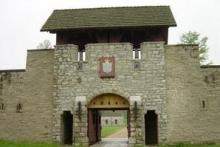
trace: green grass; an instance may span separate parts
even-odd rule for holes
[[[110,127],[105,126],[107,127],[102,127],[102,131],[101,134],[102,138],[105,138],[111,135],[112,134],[113,134],[119,131],[125,127],[123,126],[108,126]]]
[[[218,144],[185,144],[179,143],[181,144],[169,145],[162,145],[159,147],[220,147],[220,145]]]
[[[220,145],[218,144],[184,144],[180,143],[180,144],[166,145],[161,145],[158,147],[220,147]],[[137,145],[134,147],[145,147],[145,145]]]
[[[40,143],[36,143],[25,141],[10,141],[0,140],[0,147],[60,147],[60,145],[56,144]],[[220,144],[185,144],[179,143],[181,144],[169,145],[160,145],[160,147],[220,147]],[[122,129],[124,128],[122,127],[103,127],[104,131],[107,135],[108,137],[109,135],[121,130]],[[144,145],[136,145],[138,146],[134,146],[137,147],[144,147]],[[78,146],[74,146],[77,147],[83,147],[80,145]]]
[[[26,141],[10,141],[0,140],[0,147],[59,147],[59,146],[55,144],[41,143],[34,143]]]

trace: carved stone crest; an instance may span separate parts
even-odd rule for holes
[[[100,61],[99,68],[99,76],[102,78],[113,78],[115,75],[115,58],[113,57],[102,57],[100,58],[99,59],[99,63]]]

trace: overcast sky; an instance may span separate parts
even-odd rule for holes
[[[40,29],[54,9],[83,8],[118,6],[132,6],[155,5],[170,5],[178,26],[169,29],[169,44],[175,44],[179,42],[181,34],[190,30],[199,32],[203,36],[208,36],[209,58],[214,64],[220,64],[220,33],[219,29],[220,25],[220,0],[1,0],[0,11],[0,56],[0,69],[24,69],[26,65],[26,49],[35,49],[37,45],[45,39],[49,39],[54,45],[55,41],[55,35],[44,32],[40,32]]]

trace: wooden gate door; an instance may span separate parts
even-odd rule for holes
[[[98,120],[97,125],[97,141],[101,141],[101,128],[102,130],[101,125],[101,115],[99,111],[97,111],[97,120],[98,118],[97,122]]]
[[[130,132],[131,134],[130,127],[130,112],[131,111],[127,110],[127,125],[128,137],[130,137]]]
[[[88,133],[89,143],[90,145],[94,144],[99,141],[101,140],[101,118],[100,114],[97,109],[88,109]]]

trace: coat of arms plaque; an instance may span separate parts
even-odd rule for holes
[[[99,59],[99,64],[100,62],[99,67],[99,76],[102,78],[114,78],[115,74],[115,58],[113,57],[102,57],[100,58]]]

